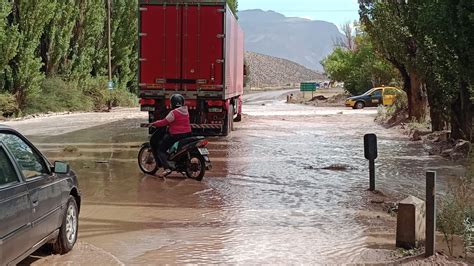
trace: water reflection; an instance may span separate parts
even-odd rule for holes
[[[396,192],[424,197],[424,172],[431,168],[439,170],[439,187],[443,188],[450,176],[464,172],[462,167],[440,158],[427,155],[419,144],[407,141],[396,132],[386,130],[372,123],[374,110],[358,112],[333,108],[317,108],[286,104],[272,100],[246,106],[247,120],[237,125],[237,130],[228,138],[212,138],[209,147],[214,169],[208,173],[202,182],[187,179],[179,175],[164,179],[144,175],[138,168],[136,158],[140,144],[147,139],[146,130],[138,128],[139,120],[127,120],[53,137],[32,139],[50,158],[70,161],[72,167],[78,174],[84,198],[84,207],[81,216],[80,238],[111,252],[126,263],[324,263],[360,262],[360,253],[369,248],[365,240],[367,228],[356,221],[355,216],[362,204],[362,195],[368,186],[368,164],[363,155],[363,134],[376,133],[379,139],[379,157],[376,163],[377,187]],[[346,171],[332,171],[319,169],[333,164],[348,165]]]

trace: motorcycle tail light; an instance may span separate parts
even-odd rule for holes
[[[198,147],[204,147],[208,145],[209,144],[208,140],[203,140],[199,142],[197,146]]]

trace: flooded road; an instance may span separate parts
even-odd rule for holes
[[[379,156],[376,162],[377,188],[404,195],[412,194],[424,198],[424,172],[429,169],[437,169],[439,188],[443,189],[451,176],[462,174],[463,168],[436,156],[428,156],[419,143],[410,142],[396,131],[384,129],[373,122],[377,109],[354,110],[343,108],[317,107],[287,104],[282,101],[287,91],[246,95],[243,121],[235,124],[236,131],[226,138],[212,138],[209,147],[214,168],[200,183],[175,174],[163,180],[142,174],[138,167],[136,158],[140,144],[147,139],[147,131],[137,126],[145,120],[146,115],[57,135],[37,134],[29,138],[52,160],[68,160],[78,175],[83,195],[83,204],[80,216],[79,240],[94,246],[125,264],[188,263],[256,264],[289,263],[294,264],[376,262],[364,255],[372,251],[366,226],[355,218],[364,209],[363,195],[368,186],[368,164],[363,155],[363,134],[377,133]],[[334,164],[346,165],[347,171],[333,171],[319,169]]]

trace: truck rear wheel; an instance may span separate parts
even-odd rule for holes
[[[224,132],[223,132],[225,136],[229,135],[234,128],[233,127],[233,114],[234,112],[233,105],[229,105],[229,107],[225,121],[226,122],[224,126]]]
[[[236,114],[238,115],[234,118],[234,122],[241,122],[242,118],[242,115],[240,114]]]

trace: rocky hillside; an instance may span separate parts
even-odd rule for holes
[[[303,81],[320,81],[324,80],[324,76],[321,74],[306,68],[303,66],[288,60],[246,51],[245,57],[249,68],[249,82],[248,86],[255,87],[273,86],[284,85],[294,83],[299,83]]]
[[[269,55],[290,60],[298,63],[310,69],[321,71],[323,70],[320,61],[333,51],[335,42],[341,39],[342,35],[334,24],[328,22],[312,20],[302,18],[288,17],[273,11],[251,10],[245,10],[238,13],[239,19],[239,23],[242,27],[245,33],[245,46],[247,51]]]

